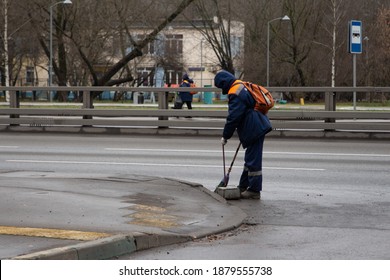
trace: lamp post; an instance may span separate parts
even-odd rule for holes
[[[9,80],[10,82],[9,63],[9,49],[8,40],[12,39],[12,36],[16,33],[23,27],[32,20],[31,18],[26,21],[12,32],[11,34],[8,34],[8,0],[3,0],[4,10],[4,32],[3,41],[4,55],[3,53],[4,69],[5,83],[5,87],[9,87],[10,85]],[[5,92],[6,103],[10,101],[9,91],[7,89]]]
[[[4,64],[5,86],[8,87],[9,85],[9,67],[8,62],[9,64],[8,49],[8,1],[6,0],[3,1],[4,7],[4,39],[3,37],[4,45]],[[5,93],[5,98],[8,103],[10,98],[8,90],[6,90]]]
[[[59,4],[72,4],[71,0],[65,0],[63,1],[62,1],[55,3],[49,7],[50,13],[50,32],[49,36],[50,40],[50,49],[49,68],[49,86],[52,86],[52,77],[53,59],[53,39],[52,35],[53,31],[53,7]],[[50,92],[50,101],[52,101],[52,96]]]
[[[203,87],[203,44],[204,40],[202,39],[201,38],[200,47],[200,60],[201,70],[200,68],[201,73],[201,77],[200,86]]]
[[[269,63],[270,43],[270,23],[277,20],[285,21],[289,21],[290,19],[286,14],[284,17],[280,17],[273,19],[269,21],[268,20],[267,27],[267,88],[269,85]]]

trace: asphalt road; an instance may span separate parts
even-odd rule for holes
[[[390,259],[390,246],[388,241],[390,234],[390,195],[390,143],[384,141],[275,139],[270,137],[265,143],[263,168],[264,178],[262,201],[230,201],[248,213],[246,224],[232,232],[207,238],[194,242],[135,253],[121,259],[275,259]],[[219,138],[184,137],[95,135],[2,133],[0,137],[0,171],[34,171],[76,174],[135,174],[174,178],[200,183],[212,191],[223,177],[221,148]],[[241,150],[230,177],[230,185],[236,185],[242,168],[243,151]],[[229,163],[238,144],[235,138],[226,145],[227,162]]]
[[[87,174],[116,173],[124,173],[168,177],[197,182],[213,190],[223,177],[222,154],[219,138],[144,136],[132,136],[33,134],[1,133],[0,138],[0,170],[21,170]],[[336,185],[353,188],[360,186],[388,187],[390,154],[390,143],[383,141],[359,141],[283,139],[266,139],[264,151],[264,195],[275,188],[284,186],[292,191],[306,186],[310,189],[314,185],[325,190]],[[236,184],[243,166],[243,150],[241,149],[232,171],[229,183]],[[226,160],[228,166],[238,144],[236,139],[228,142],[226,149]]]

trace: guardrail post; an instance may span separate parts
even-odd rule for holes
[[[168,108],[168,98],[169,92],[158,92],[158,108],[161,110],[167,110]],[[168,117],[164,116],[159,116],[158,119],[161,120],[168,120]],[[167,128],[167,126],[159,126],[159,128]]]
[[[326,92],[325,95],[325,110],[328,111],[336,111],[336,107],[335,96],[336,96],[335,92]]]
[[[19,99],[20,94],[19,91],[10,90],[9,93],[9,107],[12,108],[20,108],[20,97]],[[12,114],[8,116],[12,119],[16,119],[19,118],[19,115],[15,114]],[[18,126],[18,124],[11,124],[11,126]]]
[[[336,93],[334,92],[326,92],[325,95],[325,111],[336,111]]]
[[[93,107],[93,101],[91,95],[91,93],[92,92],[84,90],[86,91],[83,91],[83,109],[92,109]],[[90,115],[85,115],[84,114],[83,119],[92,119],[92,116]]]
[[[88,109],[93,108],[93,104],[91,96],[90,91],[83,91],[83,107],[84,109]]]
[[[10,92],[9,90],[10,98],[10,108],[20,108],[20,95],[19,91],[15,91],[11,90]],[[10,114],[10,118],[19,118],[19,115],[17,114]],[[11,124],[11,126],[17,126],[17,124]]]
[[[19,108],[20,106],[20,104],[19,91],[15,91],[11,90],[10,92],[9,90],[10,96],[10,108]]]
[[[335,99],[336,93],[334,92],[326,92],[325,95],[325,111],[336,111],[336,104]],[[336,122],[335,118],[325,118],[325,123],[334,123]],[[325,131],[335,131],[332,129],[328,130]]]

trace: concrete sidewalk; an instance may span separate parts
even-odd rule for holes
[[[229,230],[239,226],[247,215],[237,207],[230,205],[224,199],[199,184],[163,178],[119,174],[111,175],[103,174],[98,177],[85,175],[81,177],[68,174],[37,172],[28,172],[0,171],[0,208],[1,212],[0,225],[0,259],[106,259],[144,249],[182,242]]]

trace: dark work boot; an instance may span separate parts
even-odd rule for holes
[[[242,186],[238,185],[237,187],[240,191],[240,193],[242,193],[246,191],[247,189],[247,187]]]
[[[241,193],[241,198],[244,199],[256,199],[260,200],[261,197],[261,193],[260,192],[256,192],[249,190],[247,190]]]

